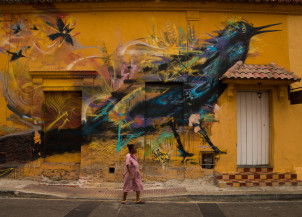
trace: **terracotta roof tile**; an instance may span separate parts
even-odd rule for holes
[[[242,61],[238,61],[235,65],[230,68],[220,79],[220,80],[227,79],[274,79],[283,80],[300,81],[301,79],[292,72],[291,72],[280,66],[274,63],[270,63],[269,65],[261,65],[243,64],[243,62]]]
[[[155,0],[0,0],[0,3],[5,4],[27,3],[32,3],[30,4],[39,3],[55,3],[74,2],[112,2],[117,1],[115,2],[142,1],[149,1],[151,2]],[[302,0],[214,0],[220,2],[224,2],[237,3],[235,2],[242,3],[255,3],[274,4],[302,4]],[[171,1],[178,2],[202,2],[211,1],[209,0],[160,0],[163,2],[173,2]]]

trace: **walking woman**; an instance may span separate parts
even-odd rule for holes
[[[124,182],[123,193],[124,191],[123,197],[122,204],[128,204],[130,203],[126,200],[128,192],[133,191],[131,190],[136,191],[136,204],[142,204],[146,203],[140,198],[140,193],[143,189],[142,181],[141,176],[139,170],[139,165],[136,156],[133,154],[137,153],[137,151],[136,146],[133,144],[129,144],[127,145],[129,152],[126,156],[125,162],[124,173]]]

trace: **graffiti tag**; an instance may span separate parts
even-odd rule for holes
[[[170,159],[170,158],[169,154],[161,152],[158,148],[156,151],[152,151],[152,160],[157,161],[159,161],[163,163],[168,163]]]

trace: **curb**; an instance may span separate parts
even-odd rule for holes
[[[0,199],[1,197],[4,198],[35,198],[52,199],[60,199],[65,198],[63,197],[52,195],[40,193],[25,192],[21,191],[5,190],[0,190]]]
[[[281,194],[227,194],[221,195],[216,194],[200,195],[189,195],[190,200],[193,201],[208,201],[227,202],[233,202],[254,201],[268,201],[289,200],[302,200],[302,194],[285,194],[279,193]]]
[[[143,197],[148,201],[155,201],[176,202],[187,202],[192,201],[199,202],[197,201],[204,202],[233,202],[264,201],[277,201],[302,200],[302,194],[285,194],[279,193],[281,194],[211,194],[189,195],[191,194],[183,195],[157,196],[151,197]],[[62,199],[85,200],[110,200],[115,201],[119,199],[117,198],[90,197],[63,196],[38,193],[26,192],[22,191],[4,190],[0,190],[0,198],[29,198],[52,199]]]

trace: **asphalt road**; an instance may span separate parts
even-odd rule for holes
[[[0,198],[0,216],[7,217],[101,217],[173,217],[257,217],[302,217],[302,201],[274,202],[267,202],[263,201],[259,202],[243,202],[221,203],[178,202],[149,202],[145,204],[138,204],[122,205],[117,201],[104,201],[60,200],[38,199],[9,199]]]

